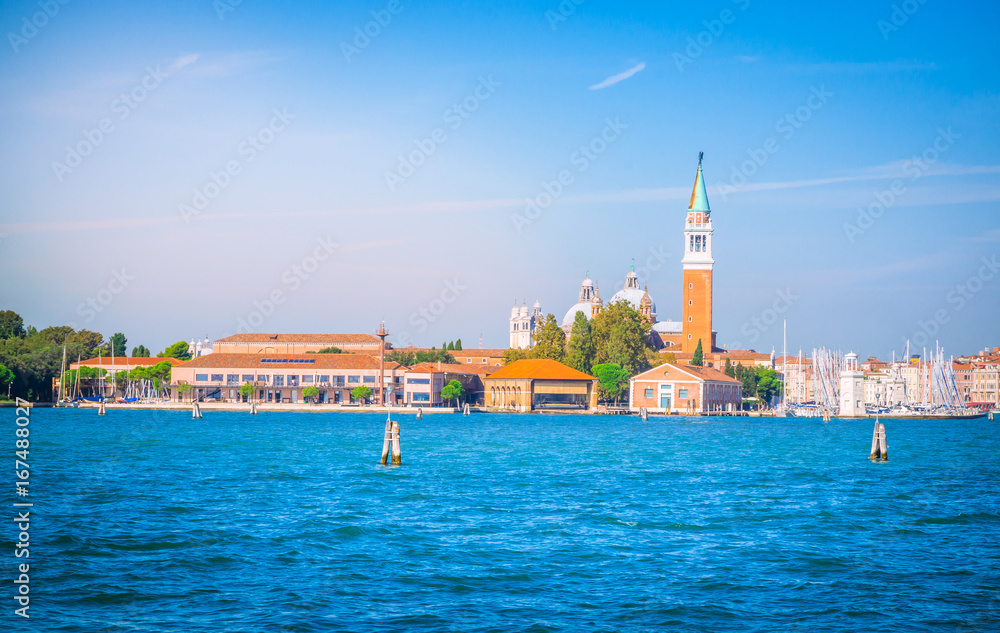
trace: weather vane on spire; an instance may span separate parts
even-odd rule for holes
[[[704,153],[702,150],[700,153],[699,151],[699,167],[701,167],[703,159]]]

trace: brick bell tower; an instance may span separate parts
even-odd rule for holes
[[[683,259],[683,308],[682,351],[693,353],[701,339],[704,354],[714,349],[712,316],[713,312],[713,270],[715,261],[712,256],[712,242],[713,230],[709,205],[702,170],[703,153],[699,153],[699,163],[695,182],[689,205],[685,229],[685,255]]]

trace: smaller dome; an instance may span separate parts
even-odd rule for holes
[[[520,309],[520,315],[523,316],[528,316],[529,312],[526,303],[524,303]]]
[[[536,302],[535,302],[533,307],[535,308],[539,308],[541,307],[540,302],[536,297]]]
[[[517,306],[515,302],[515,304],[512,308],[511,313],[511,317],[514,318],[518,316],[519,311]]]

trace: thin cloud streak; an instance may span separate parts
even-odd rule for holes
[[[616,84],[629,78],[641,71],[647,66],[644,61],[621,73],[611,76],[600,82],[589,87],[589,90],[600,90]]]
[[[443,200],[376,207],[363,207],[334,210],[204,214],[197,221],[229,220],[350,216],[359,214],[378,215],[399,215],[485,211],[524,207],[526,198],[498,198],[474,200]],[[862,173],[835,177],[759,183],[735,187],[720,185],[709,187],[710,195],[801,189],[856,182],[883,180],[905,177],[900,161],[866,169]],[[13,223],[0,226],[0,234],[15,234],[110,229],[136,228],[181,223],[180,215],[166,217],[109,219],[84,221]],[[559,199],[556,204],[564,205],[666,201],[684,200],[690,197],[690,186],[675,186],[660,188],[643,188],[612,192],[565,196]],[[969,166],[957,165],[940,165],[925,173],[921,178],[991,174],[1000,173],[1000,165]],[[1000,192],[986,191],[970,196],[950,198],[955,203],[1000,200]],[[913,201],[899,206],[921,206],[921,201]],[[932,200],[927,204],[938,204]]]

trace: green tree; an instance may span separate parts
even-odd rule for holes
[[[127,356],[127,339],[124,334],[119,332],[112,335],[110,339],[111,347],[114,356],[119,357],[123,357]]]
[[[536,332],[535,339],[535,344],[531,351],[531,356],[534,358],[555,360],[560,362],[566,357],[566,334],[559,326],[554,315],[548,314],[542,321]]]
[[[23,322],[23,318],[18,314],[11,310],[4,310],[0,312],[0,339],[15,338],[24,338],[26,335]]]
[[[668,352],[661,355],[660,359],[661,363],[677,364],[678,360],[676,356],[673,352]]]
[[[178,341],[178,342],[167,347],[164,351],[157,354],[157,357],[174,358],[186,361],[191,359],[191,354],[188,343],[184,341]]]
[[[456,351],[460,351],[463,349],[462,346],[462,342],[460,338],[455,341],[455,345],[454,350]]]
[[[751,368],[744,368],[741,363],[738,363],[734,371],[736,379],[742,382],[742,392],[744,398],[757,397],[757,383],[758,377],[756,371]]]
[[[143,345],[139,345],[134,347],[132,352],[132,356],[137,358],[142,357],[150,358],[150,350]]]
[[[302,393],[303,397],[311,400],[314,404],[318,404],[319,388],[315,386],[308,386],[302,389]]]
[[[252,399],[255,391],[255,387],[250,383],[245,383],[240,387],[239,392],[242,397],[244,401],[248,401]],[[303,394],[305,395],[305,390],[303,390]]]
[[[614,363],[604,363],[593,366],[592,370],[592,374],[598,378],[600,390],[605,400],[614,399],[616,405],[623,392],[627,390],[630,376],[624,368]]]
[[[3,364],[0,364],[0,386],[7,386],[8,388],[2,393],[0,393],[0,397],[7,397],[9,391],[9,386],[14,380],[15,376],[13,372]]]
[[[365,403],[372,393],[372,390],[368,387],[363,385],[354,388],[351,392],[352,399],[355,401]]]
[[[345,353],[341,348],[335,347],[328,347],[320,350],[316,353],[325,354],[341,354]]]
[[[453,379],[441,389],[441,396],[445,401],[454,400],[456,405],[457,405],[459,399],[464,396],[465,390],[460,381]]]
[[[735,378],[735,371],[730,359],[727,356],[725,364],[724,372],[727,376]]]
[[[188,383],[180,383],[177,387],[177,391],[181,394],[182,400],[186,398],[187,394],[193,390],[193,386]]]
[[[702,340],[699,338],[691,363],[689,363],[693,366],[699,366],[699,367],[704,365],[704,356],[702,344]]]
[[[502,354],[502,361],[505,366],[519,360],[533,358],[531,349],[526,349],[508,348]]]
[[[453,341],[451,342],[449,342],[447,348],[448,351],[455,351],[455,345]]]
[[[774,398],[780,394],[782,387],[782,382],[775,370],[767,367],[763,367],[757,366],[756,371],[757,384],[756,389],[757,397],[767,403],[772,402]]]
[[[416,355],[414,352],[398,350],[392,350],[386,353],[385,358],[387,362],[394,362],[407,367],[413,367],[416,363]]]
[[[583,311],[576,311],[573,325],[567,347],[566,364],[580,371],[587,373],[593,365],[594,355],[594,348],[590,324]]]
[[[650,363],[647,351],[652,349],[650,341],[650,324],[648,319],[644,317],[626,301],[617,301],[608,305],[590,321],[594,350],[594,360],[596,364],[614,363],[620,365],[631,377],[649,368]]]

